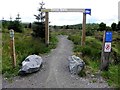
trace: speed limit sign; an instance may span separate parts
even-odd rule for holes
[[[105,52],[111,52],[111,42],[105,42],[104,51]]]

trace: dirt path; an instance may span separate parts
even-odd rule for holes
[[[93,83],[92,81],[92,84],[89,78],[83,78],[79,77],[76,75],[71,75],[68,69],[68,62],[67,60],[68,56],[72,55],[72,49],[73,45],[72,42],[67,39],[67,36],[59,36],[59,41],[58,45],[56,49],[52,50],[52,52],[48,55],[43,56],[44,63],[42,68],[39,72],[29,75],[30,76],[20,77],[19,76],[14,78],[13,77],[13,82],[8,82],[7,80],[3,79],[3,88],[103,88],[108,87],[107,83],[106,83],[100,78],[95,82]]]

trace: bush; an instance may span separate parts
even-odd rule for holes
[[[6,29],[7,27],[8,29],[9,21],[3,20],[2,20],[2,28]]]
[[[81,39],[80,35],[69,35],[68,39],[74,41],[72,42],[76,45],[80,45],[81,43]]]
[[[102,76],[105,78],[109,85],[116,88],[120,88],[120,82],[119,78],[120,76],[119,72],[120,68],[119,67],[119,63],[118,65],[114,65],[110,64],[109,69],[109,71],[106,71],[102,72]]]
[[[77,52],[81,52],[82,46],[80,45],[75,45],[74,48],[74,50],[72,51]]]
[[[96,30],[87,30],[86,35],[87,36],[93,36],[95,31]]]
[[[91,48],[89,46],[85,46],[83,47],[82,47],[81,51],[83,56],[87,55],[90,56],[91,54]]]
[[[45,38],[45,24],[42,22],[34,22],[32,26],[33,31],[32,36],[35,37]]]

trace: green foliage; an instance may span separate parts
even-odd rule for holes
[[[117,24],[116,23],[112,23],[111,26],[112,30],[115,31],[117,30]]]
[[[119,65],[112,65],[111,63],[109,70],[110,71],[106,71],[102,72],[102,76],[107,80],[108,84],[114,87],[118,87],[117,88],[119,87],[120,88],[119,84],[120,86],[120,82],[119,77],[120,79],[119,74],[120,73],[119,70],[120,69]]]
[[[100,65],[100,61],[96,60],[96,61],[91,60],[90,58],[86,56],[85,58],[88,64],[87,63],[88,67],[87,65],[88,71],[91,71],[92,74],[96,74],[94,73],[98,72]],[[86,59],[86,57],[87,57],[87,58]]]
[[[81,52],[82,48],[82,46],[80,45],[74,45],[74,47],[73,51],[76,52]]]
[[[3,20],[2,21],[2,28],[8,28],[9,24],[9,21]]]
[[[117,27],[117,31],[120,31],[120,22],[119,20]]]
[[[34,22],[32,27],[33,31],[33,35],[32,33],[33,37],[35,37],[45,38],[45,24],[42,22]]]
[[[106,30],[106,24],[102,22],[99,24],[99,29],[98,30],[102,31]]]
[[[82,24],[78,24],[74,25],[68,25],[58,26],[54,25],[53,28],[56,29],[77,29],[81,30],[82,28]]]
[[[95,31],[96,30],[87,30],[86,32],[86,36],[93,36]]]
[[[89,57],[92,53],[91,52],[91,48],[89,46],[86,46],[82,47],[81,51],[83,56],[88,55]]]
[[[80,45],[81,41],[81,38],[79,34],[77,35],[69,35],[68,39],[73,41],[74,44],[79,45]]]
[[[93,37],[87,37],[86,40],[86,44],[83,48],[80,44],[81,39],[80,41],[80,35],[69,35],[68,39],[72,40],[75,45],[74,46],[74,50],[73,48],[74,52],[82,52],[82,56],[85,57],[83,56],[88,56],[92,59],[90,60],[98,60],[99,59],[101,54],[99,53],[101,53],[102,43],[101,43]]]
[[[81,77],[85,77],[86,75],[85,70],[83,69],[77,74]]]
[[[56,36],[57,36],[56,33],[52,32],[50,34],[50,43],[49,47],[50,49],[55,48],[58,42],[58,40]]]
[[[40,8],[38,9],[39,13],[38,15],[34,15],[37,21],[39,22],[39,20],[42,20],[40,22],[44,22],[44,17],[45,19],[44,12],[41,12],[41,9],[43,9],[43,6],[46,4],[43,2],[40,3]],[[45,9],[46,8],[44,8],[44,9]]]
[[[18,21],[10,21],[8,27],[9,30],[12,29],[17,32],[21,32],[19,33],[23,32],[23,28],[22,24]]]
[[[28,28],[32,29],[30,28],[32,28],[32,23],[29,23]]]

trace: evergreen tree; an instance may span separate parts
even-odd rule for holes
[[[119,20],[117,27],[117,31],[120,31],[120,22]]]
[[[99,24],[99,30],[102,31],[106,30],[106,24],[102,22]]]
[[[23,27],[20,20],[21,18],[20,19],[20,14],[17,14],[16,20],[12,21],[10,21],[8,26],[8,30],[12,29],[17,32],[21,32],[19,33],[23,32]]]
[[[41,8],[42,10],[44,5],[46,5],[42,2],[41,4],[40,2],[40,7],[38,11],[39,11],[39,14],[38,15],[34,15],[37,20],[37,22],[34,22],[32,26],[33,31],[33,35],[32,33],[33,37],[38,37],[45,38],[45,27],[44,18],[45,20],[44,12],[41,12]]]
[[[117,30],[117,24],[116,23],[112,23],[111,26],[112,30],[115,31]]]

